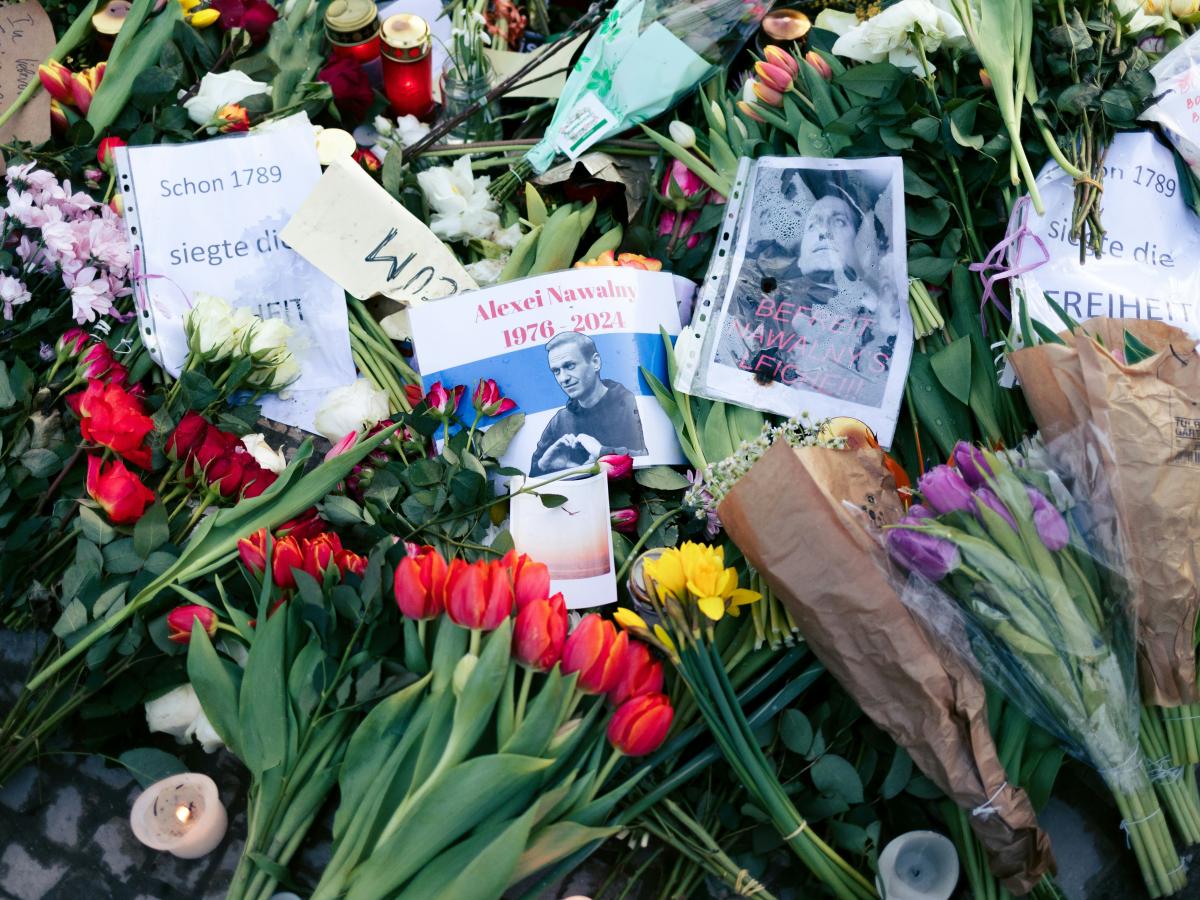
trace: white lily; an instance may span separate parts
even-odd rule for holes
[[[943,46],[958,49],[967,47],[969,43],[961,24],[945,3],[938,0],[902,0],[843,33],[832,48],[834,54],[863,62],[877,63],[885,61],[920,76],[929,76],[934,70],[931,64],[921,59]]]

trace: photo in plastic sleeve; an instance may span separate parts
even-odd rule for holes
[[[744,198],[725,291],[710,327],[716,329],[704,363],[703,386],[705,394],[782,415],[851,416],[866,422],[886,447],[891,442],[912,350],[912,326],[907,304],[903,170],[899,157],[856,160],[763,158],[754,166]]]
[[[689,308],[695,287],[689,281],[669,275],[626,269],[577,269],[516,281],[424,304],[409,311],[424,384],[465,385],[468,391],[482,379],[494,379],[503,395],[514,400],[527,419],[500,461],[536,477],[589,465],[604,455],[628,454],[636,467],[684,463],[676,432],[640,372],[643,368],[666,381],[666,356],[660,326],[673,336],[680,332],[680,307]],[[481,318],[495,308],[510,311],[499,318]],[[556,300],[568,296],[587,297],[573,302]]]
[[[510,529],[516,550],[531,555],[547,565],[551,579],[550,593],[562,592],[568,609],[577,609],[615,603],[617,598],[609,509],[607,475],[602,472],[553,478],[542,488],[535,488],[542,479],[531,479],[527,482],[536,492],[513,494],[510,509]],[[546,506],[539,495],[566,497],[565,502],[551,508]],[[510,488],[516,492],[527,483],[515,478]]]

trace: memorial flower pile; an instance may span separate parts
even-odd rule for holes
[[[265,900],[283,889],[323,900],[537,897],[575,877],[596,896],[911,896],[913,876],[887,845],[929,831],[947,834],[961,863],[960,895],[1059,897],[1053,844],[1036,817],[1069,779],[1103,783],[1111,796],[1076,811],[1128,847],[1143,883],[1114,890],[1157,897],[1183,892],[1200,823],[1195,543],[1200,525],[1186,472],[1200,457],[1195,316],[1187,316],[1200,216],[1200,135],[1186,116],[1195,86],[1196,3],[1122,0],[883,0],[879,2],[452,0],[433,22],[401,5],[262,0],[91,0],[51,7],[16,36],[30,77],[0,99],[5,168],[0,242],[0,627],[39,649],[0,715],[0,785],[48,754],[95,754],[125,766],[145,787],[230,756],[248,772],[241,795],[216,786],[241,852],[226,895]],[[1076,321],[1100,297],[1143,319]],[[189,813],[166,827],[176,841],[201,831]]]

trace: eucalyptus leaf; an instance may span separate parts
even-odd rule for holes
[[[122,753],[118,758],[143,789],[148,788],[153,784],[170,776],[186,772],[187,768],[176,756],[155,748],[136,748]]]

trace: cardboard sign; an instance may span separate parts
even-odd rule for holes
[[[312,417],[330,389],[352,382],[356,375],[351,353],[345,297],[341,289],[287,245],[279,233],[321,177],[311,123],[300,113],[271,130],[192,143],[119,148],[116,153],[120,186],[124,197],[126,225],[143,273],[135,286],[144,343],[157,362],[176,375],[188,356],[183,324],[195,292],[217,295],[264,318],[281,318],[294,330],[289,342],[303,375],[279,397],[264,400],[263,413],[278,421],[312,430]]]
[[[46,13],[36,0],[23,1],[0,6],[0,113],[8,109],[27,86],[38,79],[37,69],[54,48],[56,41],[53,28]],[[37,92],[12,119],[0,129],[0,141],[8,142],[18,138],[37,146],[50,138],[50,96],[43,90]]]
[[[356,162],[342,158],[330,165],[280,235],[297,252],[354,297],[364,300],[379,294],[397,300],[412,303],[442,298],[477,286],[451,251],[419,220],[375,182]]]
[[[558,98],[562,93],[573,56],[588,35],[580,35],[557,50],[539,64],[522,78],[522,85],[508,92],[505,97],[547,99]],[[492,84],[497,84],[513,74],[530,61],[534,54],[486,48],[484,54],[492,64],[493,72]]]
[[[503,395],[513,398],[527,418],[503,457],[503,463],[536,477],[589,464],[604,454],[630,454],[636,467],[685,462],[672,425],[640,373],[643,368],[666,380],[666,357],[659,327],[674,335],[680,331],[679,303],[690,299],[693,283],[673,275],[612,266],[570,270],[522,279],[415,307],[409,312],[420,368],[426,384],[465,385],[470,392],[480,379],[495,379]]]

